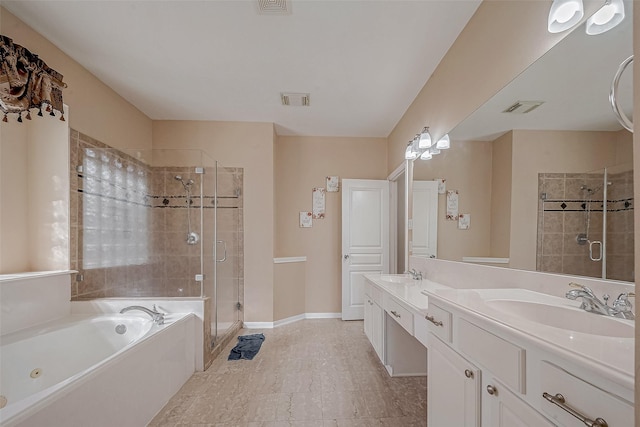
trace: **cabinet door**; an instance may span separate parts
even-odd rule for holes
[[[384,312],[382,308],[374,302],[370,305],[372,322],[371,327],[371,335],[372,333],[371,341],[376,352],[381,361],[385,364],[384,353]]]
[[[365,293],[364,304],[364,332],[368,339],[373,345],[372,328],[372,321],[373,323],[372,314],[372,305],[374,304],[371,297]]]
[[[480,370],[438,339],[435,335],[431,334],[429,338],[430,346],[428,360],[428,398],[427,411],[429,427],[450,427],[455,426],[480,427],[480,389],[481,383]]]
[[[488,424],[493,427],[553,427],[556,426],[526,403],[520,399],[504,385],[495,379],[491,378],[486,387],[482,398],[484,407],[487,409]]]

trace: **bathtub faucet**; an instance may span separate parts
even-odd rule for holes
[[[139,310],[144,312],[151,316],[154,322],[159,325],[164,325],[164,313],[158,312],[155,305],[154,305],[152,310],[146,308],[146,307],[134,305],[135,306],[124,307],[120,312],[121,314],[131,310]]]

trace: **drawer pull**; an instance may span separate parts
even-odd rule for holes
[[[392,311],[389,312],[393,315],[393,316],[397,318],[401,318],[401,315],[397,313],[398,312],[392,310]]]
[[[472,373],[474,372],[468,369],[465,369],[464,373],[467,378],[473,378],[474,374]]]
[[[486,389],[487,389],[488,394],[493,395],[497,395],[497,390],[494,386],[490,385],[488,385]]]
[[[368,303],[371,305],[373,305],[373,302],[370,300],[368,300]]]
[[[438,326],[443,326],[443,322],[441,321],[436,321],[434,317],[435,316],[431,316],[427,315],[426,317],[425,315],[425,319],[429,321],[435,325]]]
[[[596,418],[594,421],[584,416],[566,404],[566,400],[562,394],[558,393],[554,396],[546,392],[543,392],[543,397],[548,401],[556,405],[573,416],[579,420],[585,425],[589,427],[608,427],[607,423],[604,419],[600,418]]]

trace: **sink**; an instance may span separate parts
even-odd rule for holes
[[[411,276],[402,274],[397,274],[395,275],[381,275],[380,278],[381,281],[404,284],[413,282],[414,280]]]
[[[490,299],[484,301],[487,306],[505,314],[552,327],[587,334],[612,337],[631,338],[635,337],[634,323],[629,321],[588,312],[573,306],[566,305],[563,299],[555,297],[559,304],[551,304],[527,300],[501,299]]]

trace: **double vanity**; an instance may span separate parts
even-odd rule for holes
[[[368,274],[365,287],[365,333],[391,376],[428,374],[428,425],[432,427],[461,426],[632,426],[634,414],[634,321],[591,313],[580,308],[581,302],[531,289],[502,287],[472,289],[451,287],[415,276]]]

